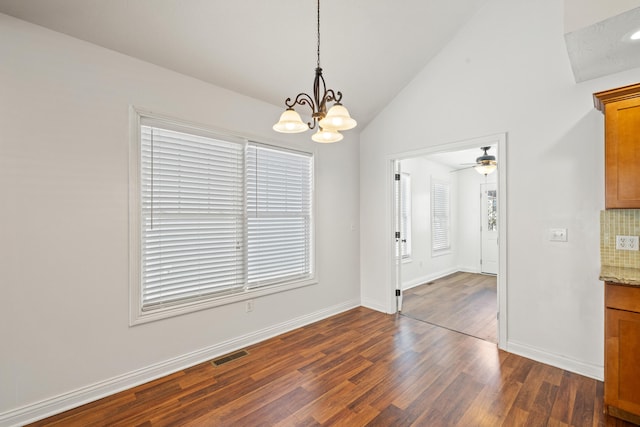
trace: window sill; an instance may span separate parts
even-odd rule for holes
[[[453,251],[449,249],[448,250],[438,251],[436,252],[432,252],[431,257],[434,258],[449,255],[453,254]]]
[[[130,327],[155,321],[169,318],[203,310],[236,303],[251,299],[317,284],[317,278],[313,278],[284,284],[268,286],[261,288],[247,290],[240,292],[182,304],[162,307],[146,312],[138,308],[134,310],[133,306],[130,315]]]

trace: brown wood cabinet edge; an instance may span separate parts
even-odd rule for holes
[[[640,83],[630,85],[614,89],[598,92],[593,94],[593,99],[595,108],[604,113],[606,104],[640,96]]]

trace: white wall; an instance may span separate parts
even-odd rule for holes
[[[282,109],[0,14],[0,192],[3,201],[0,211],[0,423],[17,423],[61,409],[166,372],[170,370],[351,307],[359,305],[359,200],[358,135],[350,132],[340,144],[318,146],[310,142],[310,132],[302,136],[278,136],[270,129]],[[320,281],[317,285],[256,299],[254,311],[246,314],[242,302],[129,328],[128,324],[128,179],[129,109],[130,105],[219,129],[227,129],[266,141],[295,139],[303,149],[317,149],[316,168],[317,212],[317,262]]]
[[[391,239],[386,232],[390,220],[387,176],[389,158],[397,154],[432,146],[507,131],[508,241],[507,286],[508,312],[500,315],[509,325],[506,349],[595,377],[603,377],[603,286],[599,279],[599,212],[603,207],[603,116],[593,108],[592,92],[637,82],[639,69],[578,84],[574,83],[564,41],[563,3],[555,0],[490,0],[471,21],[416,77],[361,134],[361,276],[363,304],[393,312]],[[547,232],[550,227],[568,227],[569,242],[564,243],[549,242]]]
[[[412,212],[412,255],[410,259],[402,262],[401,270],[402,288],[406,289],[457,271],[456,264],[456,240],[457,231],[455,221],[457,214],[457,176],[449,172],[453,169],[422,157],[401,160],[401,171],[411,174]],[[432,256],[431,243],[431,183],[433,178],[450,183],[451,233],[452,250],[444,254]]]

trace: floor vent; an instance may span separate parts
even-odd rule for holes
[[[222,357],[214,360],[211,363],[215,366],[219,366],[229,362],[248,355],[249,354],[246,350],[242,350]]]

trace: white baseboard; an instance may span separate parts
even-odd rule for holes
[[[443,277],[454,273],[460,271],[459,267],[454,267],[449,269],[440,271],[438,272],[430,273],[427,275],[416,278],[406,282],[403,282],[402,287],[403,291],[420,285]]]
[[[139,385],[229,353],[278,335],[340,313],[362,305],[359,300],[352,300],[266,328],[242,336],[171,359],[167,360],[68,392],[57,396],[5,412],[0,414],[0,427],[19,426],[45,418]]]
[[[598,380],[603,381],[604,375],[604,367],[600,365],[596,365],[555,354],[531,346],[511,341],[507,341],[506,351],[543,363]]]
[[[371,300],[367,299],[363,299],[361,303],[362,306],[376,311],[384,313],[389,314],[389,313],[386,307],[378,303],[378,301]]]

